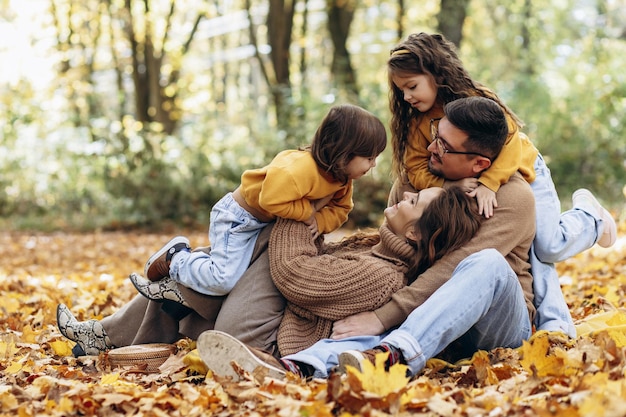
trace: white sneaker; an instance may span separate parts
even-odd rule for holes
[[[600,246],[606,248],[611,247],[616,242],[617,236],[617,226],[615,221],[609,212],[603,207],[589,190],[585,189],[577,189],[572,195],[572,201],[574,208],[594,209],[596,217],[602,220],[604,227],[602,235],[599,236],[596,243]]]
[[[234,337],[224,332],[213,330],[209,330],[200,334],[197,340],[197,347],[199,355],[208,368],[218,375],[223,377],[228,375],[238,381],[239,376],[234,367],[234,363],[254,377],[258,381],[262,381],[265,376],[276,379],[283,379],[286,374],[285,370],[277,359],[270,354],[246,345]]]

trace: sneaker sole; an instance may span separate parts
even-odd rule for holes
[[[606,209],[602,207],[603,213],[602,219],[604,223],[605,229],[600,237],[597,242],[599,246],[606,248],[610,247],[614,245],[617,239],[617,228],[616,224],[611,215]]]
[[[583,188],[575,191],[572,196],[572,202],[581,195],[587,197],[597,211],[599,216],[603,220],[605,228],[602,235],[598,239],[596,242],[599,246],[606,248],[613,246],[615,244],[617,237],[617,226],[611,214],[600,203],[591,191]]]
[[[354,350],[349,350],[340,354],[338,360],[338,371],[342,373],[346,373],[346,366],[351,366],[356,369],[360,372],[363,372],[362,365],[363,361],[367,360],[362,354],[361,352]]]
[[[144,277],[148,277],[148,270],[153,263],[164,254],[173,246],[180,243],[186,243],[189,247],[190,243],[186,237],[178,236],[173,238],[154,254],[149,258],[144,267]]]
[[[224,332],[213,330],[202,332],[197,340],[197,347],[199,355],[207,367],[220,376],[231,377],[238,381],[240,378],[231,364],[231,362],[235,362],[242,368],[253,376],[262,375],[277,379],[283,379],[286,373],[285,371],[274,367],[262,361],[243,343],[234,337]]]

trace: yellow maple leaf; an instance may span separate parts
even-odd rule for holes
[[[107,373],[109,374],[104,374],[99,382],[103,385],[111,385],[115,384],[119,381],[119,377],[120,377],[119,373]]]
[[[612,339],[613,339],[617,346],[621,348],[622,347],[626,346],[626,334],[622,331],[613,329],[609,329],[607,332]]]
[[[14,342],[6,342],[0,341],[0,358],[9,358],[19,351],[19,348],[17,348]]]
[[[72,348],[75,343],[67,341],[61,340],[56,340],[49,343],[56,355],[64,357],[72,355]]]
[[[15,409],[19,404],[18,400],[15,396],[11,391],[11,386],[7,385],[2,385],[0,388],[0,410],[6,411]]]
[[[482,384],[486,385],[490,385],[497,384],[499,380],[491,365],[488,353],[483,350],[479,350],[473,355],[472,359],[472,363],[476,371],[477,378]]]
[[[8,374],[16,374],[21,371],[24,367],[22,360],[15,360],[11,362],[11,364],[4,371]]]
[[[183,357],[183,363],[188,366],[190,370],[199,374],[206,374],[209,370],[205,363],[200,357],[197,349],[193,349]]]
[[[3,309],[5,309],[8,314],[12,314],[16,313],[20,311],[21,304],[20,299],[23,295],[19,293],[11,292],[3,295]]]
[[[520,351],[523,356],[520,362],[524,369],[534,374],[539,377],[550,376],[565,375],[564,358],[549,354],[550,345],[547,333],[538,333],[528,341],[524,341]]]
[[[38,332],[34,331],[30,325],[25,325],[22,330],[22,334],[21,341],[25,343],[36,343],[36,337],[38,334]]]
[[[612,326],[626,325],[626,314],[616,309],[615,313],[609,316],[608,317],[606,321],[607,325]]]
[[[385,362],[389,354],[388,352],[376,354],[374,364],[367,360],[363,361],[362,368],[362,373],[353,367],[347,366],[347,372],[351,372],[361,383],[363,390],[379,396],[385,396],[401,389],[405,388],[410,378],[406,376],[407,365],[397,364],[391,366],[387,372],[385,369]]]
[[[75,405],[73,400],[65,396],[61,397],[55,409],[56,412],[61,412],[69,414],[74,411],[75,411],[76,405]]]
[[[618,347],[622,347],[626,346],[626,314],[618,309],[610,312],[601,313],[588,317],[577,326],[577,335],[579,336],[587,334],[596,334],[602,330],[606,330],[608,335],[612,338]]]

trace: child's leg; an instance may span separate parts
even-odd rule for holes
[[[536,257],[533,246],[530,251],[530,256],[531,272],[533,276],[533,284],[534,298],[533,303],[537,309],[534,323],[537,330],[560,331],[567,334],[572,338],[576,336],[576,330],[568,306],[565,301],[560,285],[558,275],[554,264],[548,263],[543,263]]]
[[[573,209],[561,214],[560,202],[551,177],[550,172],[540,154],[535,163],[536,179],[531,185],[535,197],[536,211],[536,235],[529,255],[533,276],[534,302],[537,312],[535,319],[535,326],[537,330],[561,331],[574,338],[576,333],[568,306],[565,301],[560,285],[557,272],[553,263],[566,259],[593,246],[599,233],[597,223],[593,217],[583,210]]]
[[[232,193],[228,193],[211,210],[209,238],[211,245],[211,253],[182,251],[175,254],[172,258],[170,266],[170,277],[179,283],[200,293],[208,295],[219,296],[229,293],[239,279],[248,268],[258,235],[267,224],[259,221],[238,205],[232,197]]]
[[[562,261],[578,254],[594,245],[603,232],[604,226],[602,219],[596,217],[584,208],[574,208],[565,212],[561,213],[560,202],[551,178],[550,171],[540,154],[535,163],[536,179],[531,185],[535,198],[537,225],[534,246],[537,258],[544,262],[554,263]]]

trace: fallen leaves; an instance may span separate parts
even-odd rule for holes
[[[624,241],[620,240],[612,249],[595,248],[558,265],[567,302],[577,323],[578,337],[572,341],[558,334],[538,332],[520,348],[476,352],[473,357],[451,364],[434,358],[419,375],[409,381],[400,365],[385,373],[382,366],[367,366],[362,374],[353,369],[345,375],[334,374],[327,380],[306,381],[289,374],[285,380],[263,379],[259,381],[249,375],[236,382],[211,373],[198,357],[193,341],[183,339],[176,344],[176,350],[155,373],[137,367],[112,368],[105,356],[75,358],[70,354],[74,344],[61,336],[56,327],[55,309],[58,303],[66,303],[81,320],[105,317],[120,308],[137,293],[128,280],[129,273],[142,270],[144,261],[172,236],[166,235],[122,233],[98,233],[89,235],[58,234],[50,235],[0,234],[0,381],[0,416],[125,415],[158,416],[292,416],[329,417],[405,415],[442,416],[626,416],[626,270]],[[194,245],[206,245],[206,233],[194,233],[189,236]]]
[[[328,389],[332,399],[349,412],[357,413],[364,409],[371,409],[380,410],[394,414],[404,405],[411,401],[411,396],[406,394],[409,388],[408,383],[409,379],[406,375],[407,365],[395,364],[385,371],[385,362],[389,354],[388,352],[376,354],[375,365],[367,361],[362,364],[362,372],[351,366],[347,366],[345,376],[336,373],[331,375],[328,384]]]

